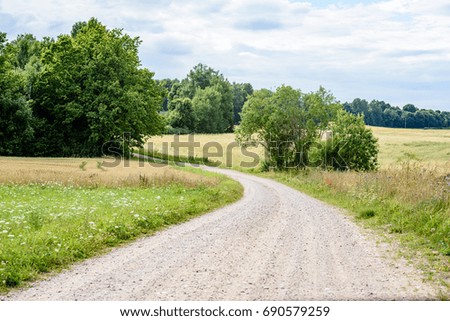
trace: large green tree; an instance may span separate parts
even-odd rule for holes
[[[62,35],[45,49],[42,56],[42,62],[45,67],[36,83],[32,108],[37,120],[35,154],[40,155],[77,156],[98,156],[112,148],[119,148],[126,153],[133,147],[142,145],[146,136],[160,133],[163,128],[163,123],[158,113],[162,100],[162,91],[153,78],[153,73],[146,69],[140,69],[140,62],[138,56],[139,39],[128,36],[119,29],[109,30],[94,18],[87,22],[75,24],[71,35]]]
[[[196,132],[201,133],[220,133],[225,132],[228,128],[229,122],[225,120],[221,111],[218,107],[221,104],[222,98],[220,91],[217,87],[207,87],[203,89],[199,88],[196,92],[192,102],[195,120],[195,124],[194,127]]]

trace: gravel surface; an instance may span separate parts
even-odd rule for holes
[[[107,254],[75,265],[70,269],[46,280],[35,283],[29,288],[9,294],[4,300],[243,300],[413,300],[436,299],[436,291],[427,284],[422,282],[420,273],[400,259],[392,259],[388,245],[378,245],[374,237],[364,233],[339,210],[274,181],[232,171],[211,168],[210,170],[224,173],[239,181],[245,188],[244,197],[236,203],[114,250]]]

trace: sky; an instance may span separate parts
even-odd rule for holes
[[[202,1],[180,0],[119,0],[115,1],[95,0],[27,0],[0,0],[0,31],[6,32],[10,40],[23,33],[32,33],[38,38],[70,33],[73,23],[95,17],[109,28],[122,28],[126,34],[139,37],[142,41],[139,54],[143,66],[155,72],[155,79],[184,78],[193,66],[203,63],[219,71],[231,82],[250,82],[256,89],[263,88],[274,89],[283,84],[308,92],[317,90],[321,85],[330,91],[342,102],[360,98],[381,100],[400,107],[410,102],[420,108],[450,110],[450,0],[444,0],[318,0],[220,0]]]

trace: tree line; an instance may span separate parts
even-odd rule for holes
[[[345,110],[353,114],[363,114],[366,125],[396,128],[446,128],[450,127],[450,112],[436,110],[420,109],[412,104],[407,104],[401,108],[388,104],[383,101],[373,100],[370,103],[364,99],[356,98],[350,103],[347,102],[343,104]]]

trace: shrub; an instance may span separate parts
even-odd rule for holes
[[[332,138],[320,144],[312,154],[311,159],[314,159],[315,165],[319,165],[323,167],[339,170],[372,171],[378,169],[378,163],[377,159],[378,151],[378,143],[371,130],[365,127],[363,116],[360,115],[356,116],[340,110],[337,115],[336,120],[330,126],[332,133]]]

